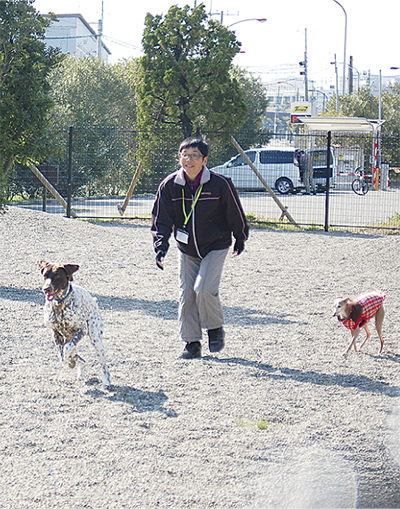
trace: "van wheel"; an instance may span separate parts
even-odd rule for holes
[[[277,191],[281,194],[286,194],[290,193],[293,189],[293,185],[290,179],[286,178],[287,177],[283,177],[278,179],[275,183],[275,187]]]

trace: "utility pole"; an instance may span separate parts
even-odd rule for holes
[[[339,112],[339,98],[338,81],[338,75],[337,62],[336,53],[335,55],[335,59],[334,63],[335,65],[336,83],[336,108],[338,114]]]
[[[308,79],[307,58],[307,29],[305,29],[305,46],[304,61],[298,62],[301,67],[300,75],[304,75],[305,96],[305,101],[308,101]]]
[[[102,49],[102,40],[103,28],[104,8],[104,1],[102,1],[102,5],[101,18],[98,22],[98,26],[97,47],[97,57],[101,59]]]
[[[350,56],[349,70],[348,73],[349,78],[348,91],[349,95],[352,94],[353,90],[353,56]]]

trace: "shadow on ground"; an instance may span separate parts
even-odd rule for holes
[[[132,406],[136,412],[159,412],[169,417],[177,417],[178,413],[165,408],[164,406],[168,399],[163,390],[159,390],[158,392],[146,391],[127,386],[120,386],[112,385],[109,387],[102,387],[102,389],[94,388],[89,389],[86,394],[94,398],[99,398],[114,402],[122,402]],[[98,379],[91,379],[86,382],[88,386],[99,383]]]

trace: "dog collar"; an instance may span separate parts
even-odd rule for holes
[[[55,298],[56,301],[58,305],[62,304],[69,296],[72,292],[72,289],[73,291],[71,284],[68,292],[64,298],[60,299]]]

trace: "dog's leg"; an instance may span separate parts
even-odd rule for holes
[[[70,362],[71,358],[73,358],[76,354],[76,346],[79,341],[84,337],[85,333],[84,329],[79,329],[75,334],[72,340],[65,344],[63,348],[63,360]]]
[[[53,340],[58,350],[61,362],[64,361],[64,342],[62,336],[57,332],[53,330]]]
[[[344,351],[342,355],[345,356],[347,355],[353,345],[356,352],[357,352],[356,344],[356,340],[360,332],[360,328],[358,327],[354,330],[355,331],[351,330],[352,339],[349,344],[345,351]]]
[[[89,336],[96,351],[103,373],[103,386],[110,386],[110,374],[107,366],[104,347],[102,339],[103,331],[103,324],[100,318],[92,315],[89,320]]]
[[[382,304],[381,307],[380,307],[375,315],[375,326],[380,340],[380,344],[381,344],[379,353],[381,353],[383,349],[384,339],[383,341],[382,331],[382,327],[385,314],[384,306]]]
[[[360,346],[360,350],[362,348],[369,338],[370,338],[371,334],[368,328],[367,324],[366,323],[363,327],[366,333],[366,337],[365,339]]]

